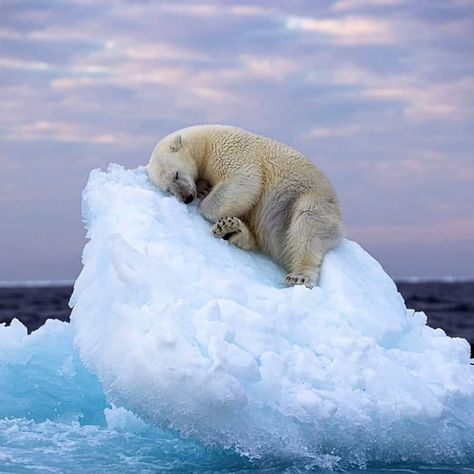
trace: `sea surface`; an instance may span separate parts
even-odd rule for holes
[[[310,471],[327,472],[319,467],[275,460],[252,462],[232,453],[214,448],[209,448],[191,440],[184,440],[172,434],[158,429],[129,431],[121,429],[123,413],[113,412],[117,431],[108,429],[101,423],[84,424],[49,421],[36,422],[31,419],[0,417],[0,473],[73,472],[81,473],[94,472],[223,472],[306,472]],[[471,353],[474,348],[474,281],[430,282],[405,282],[396,283],[409,308],[425,312],[430,326],[443,329],[448,335],[467,339],[471,345]],[[19,319],[32,333],[51,318],[68,322],[70,314],[68,303],[72,290],[72,285],[44,285],[38,286],[0,286],[0,322],[8,323],[14,318]],[[474,473],[474,465],[420,465],[407,463],[398,465],[369,465],[365,473],[423,473],[427,474],[456,473]],[[96,403],[99,407],[106,406],[97,380],[90,374],[90,380],[84,385],[88,393],[71,395],[71,400],[74,396],[96,398]],[[70,390],[57,385],[52,374],[49,383],[54,390]],[[38,361],[34,361],[29,368],[27,363],[24,370],[33,370]],[[30,373],[32,387],[36,382],[34,374]],[[362,472],[350,469],[343,472]],[[88,375],[76,374],[87,379]],[[0,392],[2,383],[0,370]]]

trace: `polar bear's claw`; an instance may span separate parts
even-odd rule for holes
[[[199,179],[196,183],[197,196],[199,199],[203,199],[211,192],[212,188],[211,184],[209,182]]]
[[[305,273],[296,272],[292,272],[287,275],[285,279],[285,284],[288,286],[303,285],[309,288],[314,288],[314,279],[312,276]]]
[[[242,224],[241,220],[235,217],[223,217],[218,219],[216,223],[211,227],[211,232],[217,237],[227,240],[234,234],[241,231]]]

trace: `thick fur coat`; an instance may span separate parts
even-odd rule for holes
[[[317,283],[324,254],[340,241],[342,233],[341,213],[335,190],[320,170],[299,152],[284,144],[235,127],[215,125],[202,125],[182,129],[163,138],[155,147],[148,166],[150,179],[162,190],[170,192],[187,204],[197,197],[203,197],[200,207],[201,214],[214,224],[211,229],[215,236],[227,239],[235,245],[244,249],[258,249],[271,256],[289,271],[284,283],[291,285],[299,284],[311,287]]]

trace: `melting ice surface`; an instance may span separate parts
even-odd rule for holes
[[[74,285],[72,325],[51,321],[30,336],[19,322],[0,328],[0,471],[15,472],[57,470],[64,472],[151,472],[168,469],[219,471],[265,469],[270,472],[316,469],[433,464],[474,464],[474,369],[470,364],[468,343],[427,327],[425,315],[407,310],[395,286],[377,262],[354,242],[346,241],[326,256],[318,289],[283,288],[283,271],[261,255],[243,251],[211,236],[195,206],[186,206],[155,189],[142,169],[128,170],[112,165],[107,172],[93,171],[83,195],[83,214],[89,240],[83,252],[84,269]]]

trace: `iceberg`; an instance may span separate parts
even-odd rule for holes
[[[209,235],[209,224],[200,216],[196,205],[186,206],[152,186],[143,167],[132,171],[112,164],[106,172],[93,170],[83,194],[83,215],[88,240],[83,253],[83,269],[74,286],[71,321],[77,349],[84,364],[99,379],[108,401],[131,412],[150,425],[167,428],[208,445],[233,450],[249,458],[314,459],[335,466],[362,466],[376,462],[466,462],[474,460],[474,368],[470,365],[469,346],[465,340],[447,337],[443,330],[427,327],[425,315],[407,309],[392,280],[377,262],[357,244],[346,239],[325,257],[319,287],[309,290],[302,287],[283,288],[284,271],[263,255],[243,251]]]

